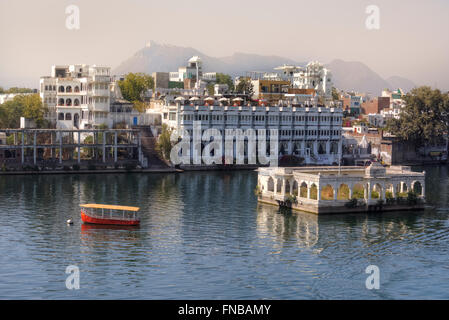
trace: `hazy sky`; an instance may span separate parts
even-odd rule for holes
[[[337,58],[349,61],[362,61],[383,77],[398,75],[408,78],[419,85],[426,84],[449,90],[449,0],[368,0],[317,0],[313,1],[291,0],[133,0],[0,0],[0,86],[37,86],[40,75],[49,75],[51,65],[83,63],[115,67],[144,46],[148,40],[177,45],[193,47],[211,56],[226,56],[236,52],[242,52],[284,56],[300,61],[319,60],[325,63]],[[368,14],[364,11],[368,5],[377,5],[380,9],[380,30],[369,30],[364,26]],[[80,8],[80,30],[70,30],[66,28],[66,7],[73,4]]]

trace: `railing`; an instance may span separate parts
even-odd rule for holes
[[[120,211],[109,209],[99,209],[87,208],[83,208],[82,211],[84,214],[90,217],[100,219],[107,219],[125,221],[134,221],[139,220],[135,212],[130,212],[122,210]]]

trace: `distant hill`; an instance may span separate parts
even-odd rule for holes
[[[407,92],[416,87],[417,87],[415,83],[408,79],[401,77],[397,76],[393,76],[386,79],[390,84],[391,85],[390,88],[393,89],[401,88]]]
[[[326,65],[332,72],[334,81],[334,85],[338,88],[348,90],[354,90],[360,92],[365,92],[375,94],[373,95],[380,94],[385,89],[390,87],[390,83],[388,82],[363,63],[355,61],[348,62],[337,59]]]
[[[177,71],[179,66],[184,66],[191,57],[196,55],[201,57],[204,70],[213,72],[213,71],[225,73],[234,76],[244,75],[248,71],[264,71],[262,72],[274,71],[273,68],[285,64],[290,64],[303,66],[307,63],[277,56],[268,56],[244,53],[235,53],[231,56],[218,58],[209,56],[191,47],[183,47],[158,43],[152,40],[147,46],[137,52],[131,57],[120,64],[113,71],[114,74],[125,74],[131,72],[142,72],[146,73],[159,72]],[[347,90],[353,90],[363,92],[369,92],[373,94],[380,94],[382,90],[386,88],[393,89],[400,87],[407,91],[415,85],[409,80],[396,76],[385,80],[363,63],[355,61],[349,62],[337,59],[326,65],[333,72],[334,83],[337,88]]]

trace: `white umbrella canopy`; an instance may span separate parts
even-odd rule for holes
[[[222,102],[226,102],[230,100],[229,99],[222,97],[224,98],[220,98],[218,101]]]
[[[175,98],[175,101],[185,101],[185,98],[183,97],[179,97]]]
[[[188,100],[192,101],[197,101],[200,99],[197,97],[193,97]]]
[[[212,97],[208,97],[203,100],[207,101],[212,101],[216,100]]]
[[[234,97],[233,101],[243,101],[243,99],[239,97],[235,98]]]

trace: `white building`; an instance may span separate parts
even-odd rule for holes
[[[293,87],[304,89],[314,89],[318,95],[330,100],[332,97],[332,85],[333,87],[332,76],[330,70],[326,69],[322,64],[316,61],[308,63],[306,67],[302,70],[293,74]]]
[[[48,119],[56,123],[57,128],[64,129],[88,129],[103,124],[110,126],[112,125],[108,117],[111,99],[110,88],[112,82],[109,67],[101,67],[81,64],[79,65],[70,65],[52,66],[51,76],[41,77],[40,82],[40,95],[43,102],[48,106],[49,110]]]
[[[223,137],[223,147],[224,145],[225,129],[266,129],[267,133],[271,129],[277,130],[279,138],[279,156],[286,155],[294,155],[304,158],[305,164],[334,164],[339,162],[342,148],[342,108],[327,108],[315,106],[271,106],[267,107],[245,106],[227,106],[217,102],[206,105],[200,100],[195,99],[195,103],[184,103],[183,98],[179,97],[175,104],[161,105],[159,111],[162,115],[162,122],[181,133],[186,129],[192,139],[193,135],[193,121],[201,121],[201,130],[212,128],[218,129]]]

